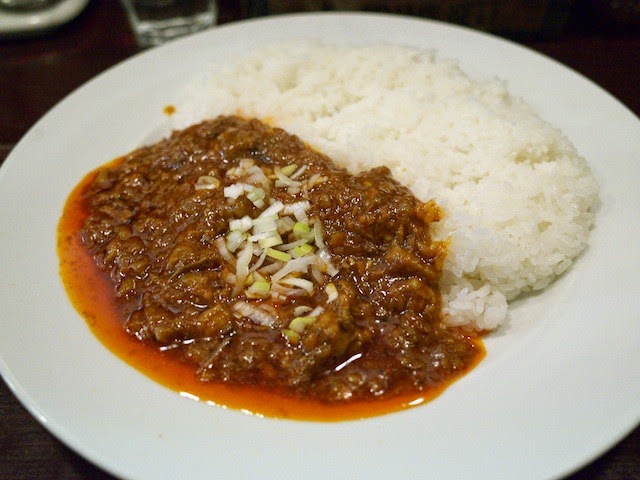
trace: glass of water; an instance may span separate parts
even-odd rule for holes
[[[125,9],[139,46],[144,48],[159,45],[175,38],[205,29],[215,24],[217,20],[217,2],[213,0],[121,0]]]

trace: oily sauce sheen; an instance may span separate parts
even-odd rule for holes
[[[137,150],[89,174],[70,195],[59,225],[58,240],[62,278],[72,301],[99,340],[130,365],[167,387],[212,403],[272,417],[328,421],[368,417],[420,404],[442,392],[450,383],[472,369],[485,354],[481,341],[458,329],[444,326],[441,320],[441,300],[438,284],[447,245],[430,239],[429,222],[439,220],[440,212],[436,204],[420,202],[382,166],[354,176],[283,130],[240,117],[220,117],[178,132],[157,144]],[[279,232],[261,232],[262,219],[279,205],[284,207],[273,218]],[[254,227],[243,234],[240,246],[233,244],[234,226],[243,222]],[[241,265],[250,256],[248,276]],[[261,248],[277,236],[281,243]]]

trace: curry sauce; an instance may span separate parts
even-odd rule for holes
[[[442,323],[439,281],[447,245],[431,240],[428,225],[442,215],[434,202],[421,203],[382,166],[353,176],[293,136],[260,122],[236,117],[221,117],[178,132],[157,144],[142,148],[89,174],[71,194],[59,225],[58,240],[62,277],[72,302],[104,345],[132,366],[167,387],[202,400],[271,417],[317,420],[339,420],[372,416],[420,404],[438,395],[452,382],[474,367],[485,354],[480,340]]]

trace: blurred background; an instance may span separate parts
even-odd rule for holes
[[[640,75],[640,0],[355,0],[218,0],[218,25],[251,17],[305,11],[358,10],[404,14],[447,21],[494,33],[519,42],[554,58],[584,74],[611,92],[637,114],[640,110],[640,97],[637,86]],[[0,36],[0,149],[6,152],[34,122],[64,96],[101,71],[139,51],[119,0],[91,0],[77,16],[64,24],[48,30]]]
[[[551,37],[561,34],[566,24],[570,27],[578,26],[583,29],[617,32],[621,29],[631,31],[640,25],[640,2],[631,0],[433,0],[283,0],[256,0],[245,4],[239,13],[245,15],[261,15],[305,11],[336,10],[357,10],[403,14],[441,20],[499,34],[507,37],[520,39],[536,37],[540,38]]]

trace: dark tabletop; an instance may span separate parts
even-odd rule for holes
[[[8,155],[12,148],[35,122],[60,100],[90,78],[139,51],[118,0],[93,0],[77,18],[56,30],[33,37],[0,39],[0,164]],[[613,94],[633,112],[640,117],[640,2],[632,0],[623,1],[576,0],[570,9],[561,29],[537,34],[510,35],[512,39],[551,57],[583,74]],[[49,434],[18,402],[4,382],[0,382],[0,479],[109,479],[113,478],[86,461]],[[621,480],[640,479],[640,428],[637,428],[610,451],[571,476],[569,480]],[[245,2],[219,1],[220,24],[238,20],[254,13]]]

